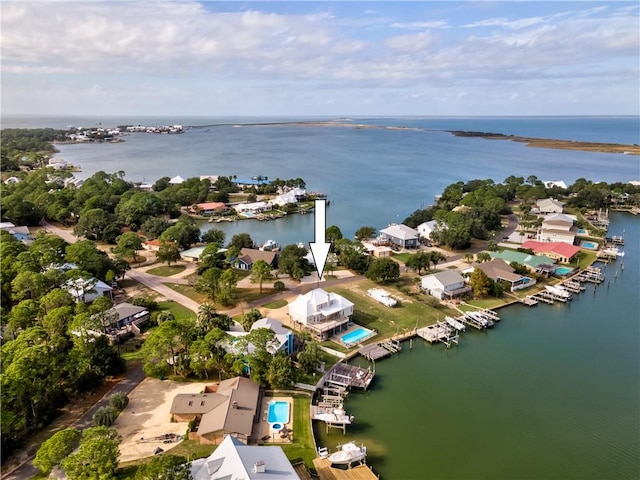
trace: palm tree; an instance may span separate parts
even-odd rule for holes
[[[217,312],[215,307],[212,303],[206,302],[199,306],[196,318],[197,326],[201,327],[209,327]],[[209,331],[209,328],[205,329]]]

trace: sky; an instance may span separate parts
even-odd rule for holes
[[[1,104],[2,114],[270,116],[313,115],[357,116],[374,115],[640,115],[640,30],[638,2],[530,1],[344,1],[234,2],[156,1],[0,1]]]

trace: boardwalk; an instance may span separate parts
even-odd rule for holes
[[[331,467],[330,461],[327,459],[317,458],[313,461],[320,480],[378,480],[378,476],[374,474],[370,467],[363,465],[355,466],[349,469],[340,469]]]

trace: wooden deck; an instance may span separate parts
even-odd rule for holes
[[[313,461],[320,480],[378,480],[378,476],[374,474],[370,467],[366,465],[355,466],[349,469],[344,469],[332,468],[329,460],[327,459],[317,458]]]

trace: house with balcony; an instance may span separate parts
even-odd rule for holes
[[[391,224],[390,226],[384,229],[380,230],[380,239],[400,248],[417,248],[420,244],[418,231],[403,224]]]
[[[496,258],[488,262],[479,263],[472,266],[469,270],[470,274],[475,268],[482,270],[487,276],[487,277],[496,282],[507,282],[510,286],[510,291],[512,292],[535,285],[536,281],[535,279],[515,273],[514,268],[510,266],[507,262],[500,258]],[[466,270],[462,272],[466,274]]]
[[[459,298],[469,293],[471,289],[465,282],[464,277],[456,271],[452,270],[448,270],[425,276],[421,280],[421,288],[430,295],[442,300],[450,300],[455,298]]]
[[[281,351],[288,355],[293,354],[294,342],[293,332],[289,329],[283,326],[281,322],[272,318],[266,317],[253,323],[250,332],[261,328],[271,330],[274,335],[274,340],[271,344],[267,346],[267,350],[274,355]],[[249,334],[249,332],[231,330],[226,333],[232,337],[230,343],[224,349],[236,353],[242,353],[235,351],[234,346],[236,340]],[[247,346],[247,353],[253,353],[255,349],[250,342]]]
[[[307,330],[316,338],[323,341],[347,329],[354,311],[354,304],[340,295],[318,288],[299,296],[289,304],[289,315],[294,323]]]
[[[537,200],[535,209],[532,209],[532,212],[543,214],[562,213],[564,212],[564,202],[559,201],[553,198],[543,199]]]
[[[537,234],[537,240],[540,242],[561,242],[570,245],[574,244],[577,232],[577,227],[574,226],[575,218],[576,217],[565,214],[560,213],[556,214],[552,214],[545,217]]]
[[[242,248],[238,256],[233,263],[234,268],[242,270],[252,270],[253,264],[260,260],[265,261],[272,269],[276,268],[277,262],[278,251],[270,250],[265,251],[263,250],[246,248]]]

